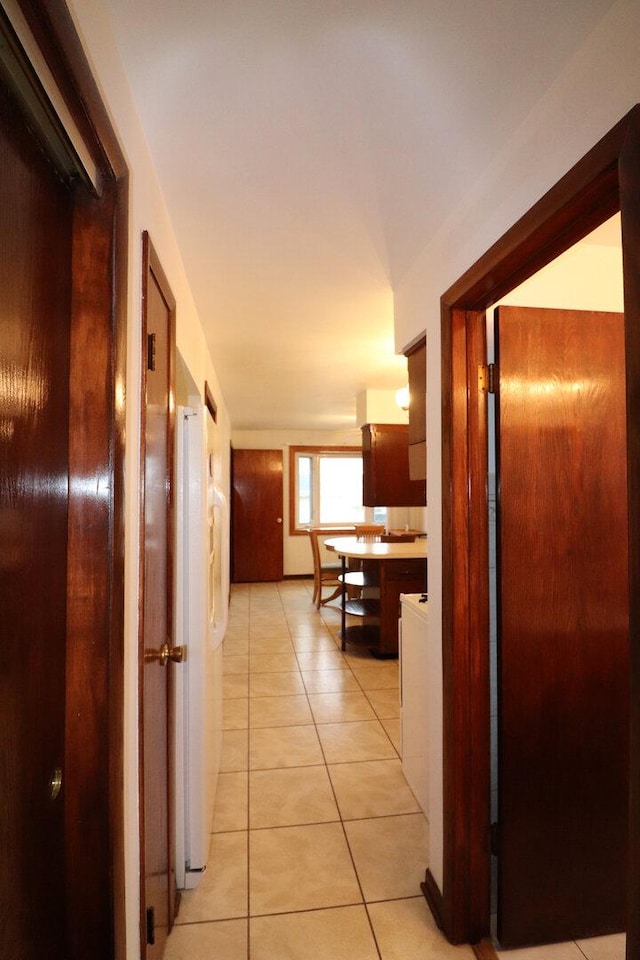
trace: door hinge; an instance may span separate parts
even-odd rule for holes
[[[146,911],[146,943],[149,945],[155,945],[155,911],[154,907],[148,907]]]
[[[492,856],[499,856],[499,826],[497,822],[492,822],[490,828],[490,850]]]
[[[479,390],[493,395],[496,391],[496,367],[494,363],[484,364],[478,366],[478,384]]]
[[[156,333],[151,333],[147,335],[147,369],[154,372],[156,368]]]

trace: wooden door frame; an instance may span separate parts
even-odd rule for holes
[[[629,544],[640,541],[640,105],[636,106],[466,272],[441,298],[442,376],[443,668],[444,726],[444,874],[442,894],[427,871],[426,895],[448,938],[455,943],[480,942],[489,935],[490,849],[489,605],[485,420],[485,391],[478,373],[486,362],[485,310],[619,210],[622,227],[627,398],[627,425]],[[637,957],[640,950],[640,551],[629,552],[631,691],[629,875],[627,957]]]
[[[69,490],[66,671],[65,802],[66,898],[69,960],[124,960],[126,953],[125,923],[123,759],[124,679],[125,376],[128,207],[128,170],[80,41],[64,0],[18,0],[20,10],[97,167],[97,189],[78,188],[73,218],[71,337],[70,343]],[[38,89],[25,56],[25,77]]]
[[[173,481],[174,441],[176,316],[176,302],[148,232],[144,231],[142,237],[142,268],[141,283],[142,293],[140,407],[140,481],[139,544],[138,637],[138,689],[139,711],[138,736],[139,844],[140,868],[140,914],[141,958],[146,957],[145,842],[144,708],[145,622],[144,614],[145,600],[145,497],[147,362],[147,314],[149,298],[149,277],[153,277],[167,306],[169,318],[168,347],[168,386],[169,396],[167,434],[168,486],[167,509],[167,628],[173,632],[174,485]],[[168,780],[168,824],[169,892],[168,915],[170,932],[175,912],[175,889],[171,889],[171,880],[176,878],[172,868],[175,845],[172,803],[169,798],[172,791],[172,771],[169,758],[172,746],[170,741],[172,726],[170,715],[171,697],[167,694]],[[171,675],[167,665],[167,683]]]

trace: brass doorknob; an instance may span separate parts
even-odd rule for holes
[[[187,652],[187,648],[185,645],[181,645],[173,647],[169,647],[169,645],[165,644],[167,651],[167,658],[173,662],[180,663],[186,661]]]
[[[179,646],[171,647],[167,641],[162,646],[159,651],[145,651],[145,661],[150,662],[157,661],[162,666],[166,666],[169,660],[178,663],[185,662],[187,653],[187,647],[183,645]]]

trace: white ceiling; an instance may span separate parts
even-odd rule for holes
[[[355,426],[355,395],[363,389],[394,389],[405,381],[405,359],[393,355],[393,289],[446,215],[513,129],[549,86],[613,0],[179,0],[105,0],[154,160],[233,424],[236,429],[296,428],[329,429]]]

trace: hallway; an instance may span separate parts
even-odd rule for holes
[[[312,582],[306,579],[284,582],[234,585],[224,652],[224,746],[213,827],[211,864],[199,888],[183,893],[177,924],[169,939],[164,960],[448,960],[474,957],[470,946],[450,946],[436,928],[419,888],[428,860],[426,821],[402,775],[399,753],[398,663],[378,660],[352,648],[342,655],[337,638],[341,614],[330,606],[317,611],[311,602]],[[499,954],[509,960],[623,960],[624,937],[606,938]]]

